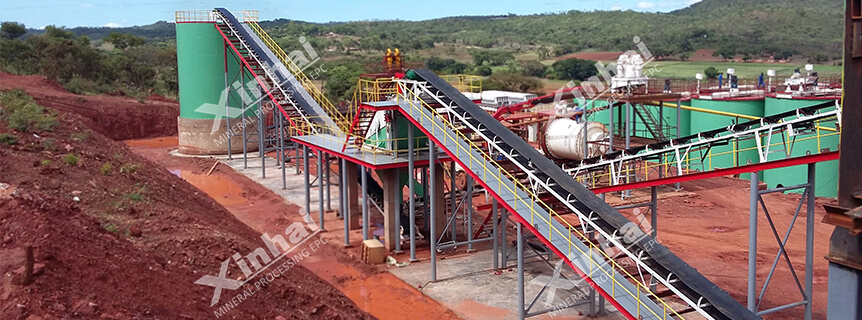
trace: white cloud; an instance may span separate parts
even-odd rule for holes
[[[653,6],[655,5],[651,2],[647,2],[643,1],[642,2],[638,2],[636,5],[636,8],[641,9],[647,9],[655,7]]]
[[[113,28],[119,28],[123,26],[121,25],[116,23],[110,22],[106,24],[105,23],[104,27]]]
[[[614,11],[618,11],[623,9],[623,7],[618,3],[614,3],[609,9],[609,10]]]

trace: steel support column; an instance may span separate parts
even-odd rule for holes
[[[348,164],[346,159],[342,158],[339,162],[339,194],[340,204],[339,209],[343,220],[344,230],[344,247],[351,247],[349,236],[350,224],[350,216],[347,197],[347,171],[346,169],[349,164]]]
[[[317,155],[317,171],[319,206],[318,205],[319,221],[319,227],[321,231],[325,231],[324,222],[325,218],[324,213],[325,213],[324,208],[325,203],[324,198],[324,190],[325,184],[323,174],[323,152],[318,150]]]
[[[499,264],[499,246],[498,221],[498,205],[496,199],[492,199],[492,226],[493,246],[492,244],[493,252],[493,268],[498,270]]]
[[[436,183],[436,174],[437,176],[436,168],[437,154],[435,142],[429,140],[429,169],[431,178],[429,182],[430,200],[430,233],[431,267],[431,281],[437,281],[437,276],[436,271],[437,243],[436,216],[438,208],[436,199],[438,190]]]
[[[522,232],[522,227],[521,223],[517,223],[517,260],[518,292],[518,299],[517,303],[518,307],[517,313],[518,319],[525,319],[525,300],[524,257],[524,240]]]
[[[814,242],[815,192],[816,164],[813,163],[808,165],[808,185],[806,216],[806,236],[805,240],[806,244],[805,275],[805,287],[804,291],[806,295],[805,316],[805,320],[811,320],[813,315],[813,263]]]
[[[751,172],[750,177],[749,228],[748,266],[747,297],[747,308],[753,312],[757,312],[756,289],[756,274],[757,252],[757,219],[759,192],[758,188],[759,184],[758,176],[758,172]]]
[[[414,162],[415,154],[414,127],[412,124],[408,124],[408,174],[409,206],[408,210],[409,218],[410,253],[410,261],[418,261],[416,258],[416,247],[415,240],[416,236],[415,223],[415,193],[414,189],[415,181],[415,166]]]
[[[363,240],[369,240],[369,215],[367,187],[368,187],[367,176],[367,170],[365,167],[361,167],[361,187],[362,199],[361,203],[362,209],[362,230]]]
[[[474,251],[473,244],[473,207],[472,202],[474,187],[474,182],[471,175],[466,175],[466,191],[464,196],[466,201],[464,210],[466,217],[466,229],[465,231],[467,239],[468,246],[467,251],[468,253]]]

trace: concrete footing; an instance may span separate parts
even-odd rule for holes
[[[213,132],[213,124],[215,120],[211,119],[187,119],[178,117],[178,130],[179,152],[184,154],[193,155],[219,155],[228,153],[228,145],[231,149],[231,152],[238,153],[243,153],[243,141],[242,137],[243,127],[243,123],[242,119],[230,119],[229,124],[227,119],[221,119]],[[258,122],[256,118],[246,118],[244,123],[247,136],[252,135],[255,141],[257,139]],[[246,147],[248,151],[258,151],[258,143],[248,143]],[[231,135],[229,143],[228,140],[228,134],[229,130]]]

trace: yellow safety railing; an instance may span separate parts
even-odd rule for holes
[[[216,15],[213,9],[207,10],[185,10],[175,11],[175,22],[181,23],[186,22],[216,22]],[[232,13],[236,16],[241,16],[244,22],[254,21],[258,21],[258,11],[254,10],[244,10],[239,13]]]
[[[180,11],[175,11],[175,22],[179,23],[188,22],[216,22],[216,17],[213,10],[182,10]]]
[[[608,294],[615,298],[620,293],[632,297],[637,303],[636,317],[641,316],[641,311],[660,319],[667,319],[670,315],[682,320],[684,318],[646,286],[629,273],[601,248],[590,241],[583,243],[589,247],[585,253],[574,241],[581,242],[577,238],[573,240],[572,234],[581,239],[589,239],[545,203],[534,193],[495,161],[480,147],[475,144],[442,115],[422,101],[414,91],[400,93],[410,106],[410,115],[433,135],[446,141],[454,141],[457,148],[448,150],[466,165],[478,164],[485,169],[481,172],[475,172],[478,177],[484,181],[497,181],[502,190],[493,190],[498,194],[506,192],[511,193],[515,199],[509,204],[514,210],[525,209],[530,211],[530,217],[521,216],[535,226],[536,219],[542,221],[550,226],[546,237],[549,242],[556,236],[565,239],[569,243],[565,259],[576,253],[589,258],[590,264],[589,270],[581,270],[592,279],[603,278],[611,281],[612,286]],[[644,303],[649,300],[654,300],[664,311],[658,315]],[[598,261],[606,262],[616,271],[622,273],[624,279],[616,279],[616,273],[602,268]],[[639,290],[632,292],[619,281],[631,281]],[[567,230],[559,230],[552,225],[551,218],[562,224]],[[529,196],[525,198],[520,196],[519,191]],[[432,117],[443,124],[442,128]],[[475,157],[474,153],[480,155],[481,159]],[[515,189],[510,188],[509,184],[515,185]],[[467,144],[466,149],[461,143]]]
[[[359,78],[353,97],[354,102],[357,106],[364,102],[384,101],[390,96],[397,94],[397,87],[392,78],[385,78],[365,79]]]
[[[351,133],[346,132],[347,138],[363,139],[365,142],[362,149],[365,153],[374,154],[374,160],[379,156],[381,160],[386,157],[391,160],[391,155],[397,152],[403,153],[407,152],[407,148],[398,149],[398,145],[407,145],[409,138],[405,137],[383,139],[379,138],[361,136]],[[317,123],[308,123],[304,125],[296,128],[290,128],[292,133],[303,135],[313,135],[317,132],[329,132],[332,128],[331,126]],[[340,148],[344,144],[345,138],[332,135],[324,134],[317,136],[317,139],[322,139],[327,142],[331,142],[331,147],[336,145]],[[423,136],[416,136],[414,139],[414,151],[428,151],[428,146],[419,145],[423,141],[428,139]],[[376,147],[382,145],[387,147]]]
[[[270,49],[296,78],[305,89],[312,97],[324,110],[335,123],[342,132],[346,132],[350,127],[349,115],[342,115],[331,102],[327,99],[322,91],[316,87],[313,83],[270,36],[254,21],[248,21],[247,24]]]
[[[470,75],[444,75],[440,77],[461,92],[470,92],[474,93],[481,92],[481,88],[482,78],[478,76]]]

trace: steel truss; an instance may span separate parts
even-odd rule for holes
[[[642,249],[630,250],[629,246],[622,243],[624,235],[617,230],[609,231],[603,229],[595,222],[598,218],[594,212],[585,213],[574,206],[578,201],[572,194],[564,197],[554,188],[556,184],[550,179],[541,179],[536,176],[537,170],[524,165],[515,150],[506,150],[499,146],[504,142],[494,135],[490,135],[489,129],[483,128],[482,123],[472,123],[473,117],[468,113],[459,113],[454,110],[459,107],[453,100],[445,99],[446,95],[430,86],[425,81],[403,80],[396,80],[399,85],[399,92],[410,93],[415,96],[429,99],[438,106],[437,111],[447,115],[464,127],[468,128],[498,154],[504,156],[519,168],[526,176],[531,186],[552,195],[570,211],[577,215],[583,232],[594,231],[609,244],[636,263],[638,267],[648,273],[661,284],[668,288],[677,297],[702,316],[708,319],[714,319],[711,314],[702,309],[710,305],[703,297],[689,297],[682,293],[682,289],[677,287],[678,281],[672,272],[667,272],[663,275],[645,262],[647,255]]]
[[[813,302],[813,261],[815,202],[814,188],[815,184],[815,163],[807,164],[808,168],[807,183],[791,186],[762,190],[758,188],[758,172],[751,173],[749,240],[747,307],[758,315],[763,315],[798,306],[804,306],[804,320],[812,320]],[[798,288],[801,300],[765,310],[760,310],[760,305],[778,266],[780,259],[786,264]],[[765,280],[759,293],[755,295],[757,288],[757,260],[758,206],[767,219],[772,234],[779,247]],[[794,214],[784,235],[781,237],[763,198],[764,194],[783,192],[802,189],[802,192]],[[802,212],[803,202],[806,206],[805,215],[805,269],[804,278],[802,283],[785,249],[796,222]]]
[[[676,174],[680,176],[686,174],[683,168],[687,166],[685,162],[693,152],[699,151],[704,158],[713,146],[723,145],[749,139],[756,141],[759,158],[761,163],[769,161],[767,157],[769,153],[777,151],[769,149],[774,136],[780,134],[785,153],[789,156],[797,137],[816,133],[816,122],[836,117],[838,127],[841,127],[841,107],[837,100],[775,115],[748,122],[732,125],[719,129],[700,133],[687,137],[668,140],[644,146],[622,150],[594,158],[569,162],[562,164],[563,170],[575,177],[593,172],[602,171],[610,172],[610,185],[618,185],[632,183],[625,179],[630,167],[636,163],[648,161],[667,162],[676,168]],[[792,140],[788,141],[784,138],[785,132],[791,136]],[[823,111],[827,108],[833,106],[835,110]]]

